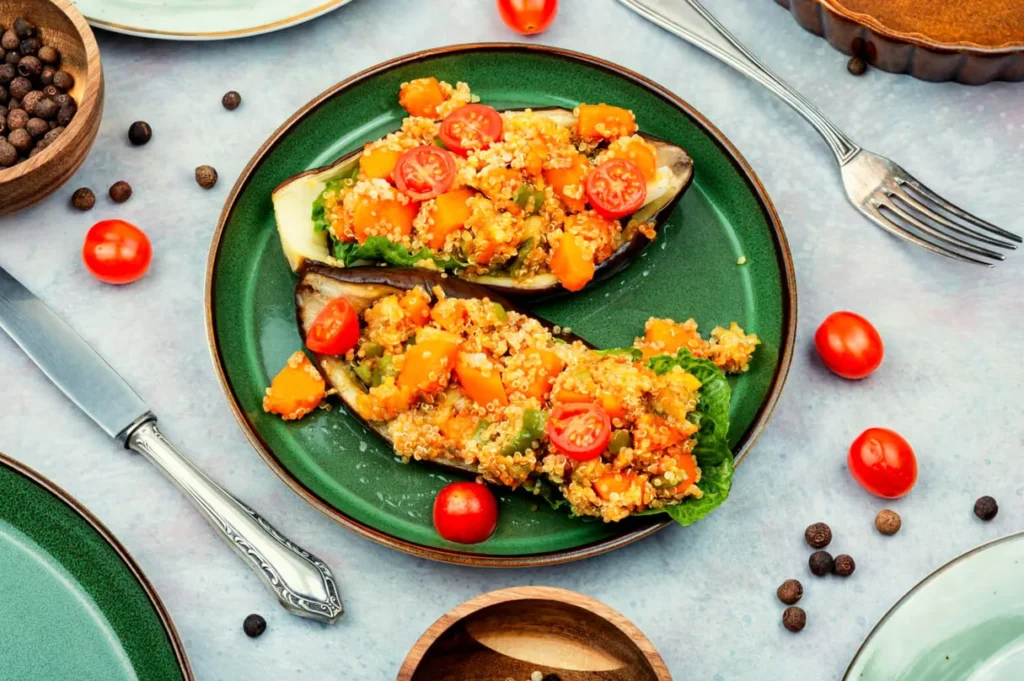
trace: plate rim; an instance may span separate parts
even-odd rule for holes
[[[170,643],[185,681],[196,681],[179,634],[169,613],[153,585],[124,545],[116,537],[92,512],[68,492],[33,468],[10,456],[0,452],[0,467],[5,467],[29,481],[38,485],[61,501],[69,510],[76,514],[113,549],[136,581],[142,588],[159,618]]]
[[[850,676],[853,671],[854,666],[861,657],[868,645],[875,637],[888,620],[908,601],[930,582],[947,572],[964,563],[989,549],[1001,544],[1017,540],[1024,539],[1024,530],[990,540],[961,553],[934,570],[905,592],[886,612],[871,630],[858,648],[846,669],[840,681],[854,681]]]
[[[797,289],[794,263],[782,222],[767,192],[751,166],[723,133],[690,104],[664,87],[636,72],[604,59],[576,51],[538,44],[499,42],[478,42],[421,50],[384,61],[361,71],[329,87],[300,108],[272,133],[253,155],[240,174],[226,199],[212,238],[207,263],[204,307],[208,346],[218,382],[245,437],[267,465],[288,487],[320,512],[364,538],[417,557],[453,564],[500,568],[545,566],[566,563],[599,555],[630,544],[653,534],[672,523],[670,519],[661,520],[616,537],[600,540],[575,548],[536,554],[488,555],[425,546],[393,536],[362,523],[330,505],[306,487],[282,466],[242,409],[226,375],[215,328],[213,292],[220,248],[229,218],[239,197],[254,173],[272,149],[301,121],[338,93],[391,69],[428,58],[492,50],[510,52],[540,53],[604,70],[641,86],[680,110],[702,128],[724,152],[751,189],[765,216],[775,247],[775,253],[782,276],[784,328],[778,363],[768,396],[761,405],[753,422],[736,447],[734,458],[738,466],[763,433],[774,412],[786,382],[795,350],[797,327]]]

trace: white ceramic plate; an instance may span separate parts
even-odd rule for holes
[[[315,18],[346,4],[352,0],[75,0],[77,7],[93,27],[149,38],[177,40],[221,40],[254,35],[275,31]]]

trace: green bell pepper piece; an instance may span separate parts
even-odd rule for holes
[[[547,415],[544,411],[533,409],[525,409],[523,413],[523,423],[521,429],[505,445],[501,451],[502,455],[508,456],[521,453],[532,447],[534,442],[539,442],[544,433]]]

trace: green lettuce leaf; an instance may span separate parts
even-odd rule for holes
[[[324,189],[314,201],[311,210],[311,216],[315,231],[323,231],[328,228],[328,224],[325,213],[325,196],[328,192],[332,192],[343,186],[352,186],[358,176],[360,168],[359,163],[354,163],[351,167],[346,169],[325,185]]]
[[[596,353],[601,356],[620,355],[625,355],[630,357],[634,361],[640,362],[643,356],[642,351],[636,348],[609,348],[611,349],[597,350]]]
[[[394,243],[382,235],[368,237],[362,245],[356,242],[334,242],[334,257],[349,266],[361,261],[384,262],[394,266],[413,267],[423,260],[431,260],[442,270],[453,270],[467,267],[468,263],[457,259],[440,257],[425,247],[413,252],[404,245]]]

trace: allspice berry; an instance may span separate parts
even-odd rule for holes
[[[848,577],[854,572],[856,567],[854,559],[850,556],[846,554],[841,554],[835,558],[834,563],[833,570],[836,575],[842,577]]]
[[[19,128],[10,132],[8,136],[8,143],[12,146],[21,154],[26,154],[32,149],[33,143],[32,137],[27,130],[23,128]]]
[[[48,123],[39,117],[29,118],[25,128],[34,139],[42,138],[50,129]]]
[[[74,77],[66,71],[60,70],[55,72],[53,78],[53,85],[65,92],[73,88],[75,81]]]
[[[128,132],[128,138],[132,145],[139,146],[144,145],[149,142],[152,136],[152,130],[150,125],[143,121],[135,121],[130,125]]]
[[[122,203],[128,200],[132,194],[132,187],[125,181],[116,181],[109,189],[109,197],[116,203]]]
[[[895,535],[901,528],[901,518],[899,514],[889,509],[883,509],[877,515],[875,521],[875,526],[878,531],[884,535]]]
[[[782,621],[785,628],[790,631],[795,633],[804,629],[806,624],[806,613],[801,607],[791,606],[784,611]]]
[[[854,56],[847,62],[847,68],[849,73],[855,76],[861,76],[867,71],[867,64],[862,58]]]
[[[828,575],[833,571],[834,563],[833,557],[826,551],[817,551],[810,556],[809,561],[809,567],[812,574],[819,577]]]
[[[246,635],[251,638],[256,638],[262,635],[267,630],[267,622],[260,614],[250,614],[243,622],[243,629]]]
[[[18,158],[18,151],[6,140],[0,137],[0,167],[8,167],[14,165]]]
[[[782,583],[777,590],[777,596],[781,602],[788,605],[792,605],[796,603],[802,598],[803,592],[802,584],[798,580],[790,579]]]
[[[810,525],[805,532],[805,539],[808,545],[814,548],[820,549],[828,546],[832,539],[832,532],[829,526],[821,522]]]
[[[195,172],[195,179],[198,184],[205,189],[210,189],[215,186],[218,178],[217,172],[212,166],[206,165],[196,167]]]
[[[51,66],[58,63],[60,59],[60,52],[55,48],[48,45],[44,45],[39,50],[37,57],[42,63]]]
[[[78,189],[72,194],[71,201],[73,207],[80,211],[87,211],[93,208],[95,204],[95,195],[93,191],[87,187],[83,187]]]
[[[229,91],[222,96],[222,103],[223,107],[228,110],[236,110],[241,103],[241,95],[236,91]]]
[[[980,519],[987,522],[995,518],[998,512],[998,505],[994,498],[990,496],[983,496],[976,500],[974,508],[975,515]]]
[[[54,119],[60,108],[56,102],[48,98],[44,98],[37,103],[34,109],[34,115],[48,121]]]

